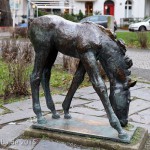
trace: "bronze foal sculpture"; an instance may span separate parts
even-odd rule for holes
[[[119,137],[123,139],[127,139],[128,135],[124,131],[121,126],[125,126],[127,123],[130,100],[130,93],[129,88],[135,85],[135,82],[131,82],[131,79],[129,78],[130,72],[128,69],[132,66],[132,60],[125,56],[126,49],[123,43],[115,38],[111,32],[106,30],[102,27],[98,25],[91,23],[74,23],[70,21],[64,19],[58,16],[52,15],[46,15],[33,20],[30,24],[29,31],[29,37],[34,47],[35,53],[35,59],[34,68],[31,77],[31,86],[33,102],[33,109],[37,117],[37,122],[40,124],[46,124],[46,119],[42,116],[40,103],[39,102],[39,86],[41,81],[44,90],[47,106],[51,110],[52,114],[52,118],[56,119],[60,117],[55,108],[51,95],[50,91],[49,84],[51,73],[51,69],[53,65],[57,55],[58,51],[66,55],[81,59],[75,74],[70,88],[62,105],[64,112],[64,118],[69,119],[71,118],[69,111],[71,101],[76,90],[83,80],[86,72],[89,76],[93,87],[99,96],[103,104],[107,114],[111,126],[118,131]],[[110,82],[110,97],[107,93],[107,89],[103,80],[99,72],[97,61],[100,61],[103,67],[106,72]]]

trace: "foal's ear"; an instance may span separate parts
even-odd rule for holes
[[[131,80],[128,84],[129,87],[134,87],[136,85],[137,81],[136,80],[134,81]]]

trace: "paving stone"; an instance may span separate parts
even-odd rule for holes
[[[78,105],[88,104],[89,102],[89,101],[76,98],[73,98],[72,100],[71,107],[80,106]],[[55,104],[56,111],[57,110],[63,110],[62,105],[62,103],[58,104]],[[50,112],[50,111],[47,107],[46,105],[42,105],[44,106],[40,106],[42,107],[42,111],[45,111],[48,112],[46,111]]]
[[[74,98],[80,98],[82,96],[93,94],[95,93],[96,95],[95,89],[94,91],[93,86],[89,86],[89,87],[82,88],[77,90],[74,96]],[[109,88],[109,82],[104,83],[106,84],[107,88]],[[63,93],[62,95],[66,96],[67,92]],[[108,91],[109,91],[109,90],[108,89]]]
[[[131,124],[135,125],[137,127],[141,127],[147,129],[149,134],[150,134],[150,125],[143,124],[141,123],[131,122]]]
[[[52,97],[55,104],[58,103],[62,103],[64,101],[65,97],[64,95],[53,95]]]
[[[25,110],[32,109],[32,100],[30,99],[26,100],[25,100],[12,103],[4,105],[2,106],[14,112]]]
[[[26,125],[8,125],[4,126],[2,129],[1,127],[0,134],[0,145],[5,146],[10,143],[13,143],[16,138],[22,134],[23,134],[24,130],[29,126]]]
[[[94,94],[89,94],[81,96],[80,98],[90,100],[100,100],[99,95],[98,97],[97,93],[92,93]]]
[[[93,87],[94,86],[91,86],[83,88],[77,90],[77,93],[80,93],[82,95],[89,94],[96,93]],[[109,82],[105,82],[106,87],[109,88]]]
[[[79,98],[83,95],[85,94],[81,92],[76,92],[73,97],[74,98]],[[68,95],[67,94],[67,92],[61,94],[64,96]]]
[[[33,150],[81,150],[81,148],[75,147],[73,146],[75,145],[73,145],[69,144],[71,145],[67,144],[67,145],[63,143],[60,143],[59,141],[59,143],[47,140],[41,140],[35,147]]]
[[[32,119],[31,118],[25,121],[17,122],[17,124],[22,125],[30,126],[35,122],[33,121],[37,119],[36,118]]]
[[[86,104],[84,105],[90,108],[94,108],[98,110],[104,110],[103,104],[102,104],[101,100],[93,102],[92,102],[88,104]]]
[[[146,100],[150,101],[150,88],[144,88],[140,89],[131,91],[131,96],[133,97],[137,97],[137,98]]]
[[[133,88],[132,86],[130,90],[132,90],[130,91],[139,89],[144,88],[150,88],[150,84],[143,83],[137,82],[135,86]]]
[[[90,101],[80,99],[78,98],[73,98],[71,103],[71,107],[79,106],[84,104],[88,104],[89,102]],[[60,104],[55,104],[56,111],[57,110],[62,110],[62,103],[58,103]],[[46,105],[42,105],[44,106],[41,106],[43,111],[49,111],[49,110]]]
[[[1,115],[4,111],[5,110],[0,108],[0,113]]]
[[[74,97],[71,104],[71,108],[72,107],[84,104],[88,104],[89,102],[89,101],[75,98]]]
[[[130,120],[134,122],[141,123],[145,124],[150,125],[150,115],[148,114],[144,114],[136,113],[138,114],[131,115],[129,118]]]
[[[129,109],[129,115],[131,115],[138,112],[139,111],[149,108],[150,108],[150,102],[139,99],[135,99],[137,100],[131,101]]]
[[[27,111],[33,111],[32,104],[32,99],[29,99],[27,100],[16,102],[9,104],[4,105],[2,106],[14,112]],[[43,112],[44,111],[49,111],[49,109],[47,107],[45,97],[41,97],[43,98],[40,98],[40,104]],[[55,105],[57,103],[62,103],[65,97],[65,96],[60,95],[56,95],[54,96],[53,97]],[[58,110],[61,110],[62,108],[61,109],[59,108]]]
[[[101,116],[106,115],[106,112],[102,111],[97,111],[93,109],[82,107],[75,107],[71,109],[70,108],[70,112],[76,112],[82,114],[96,116]]]
[[[33,111],[34,110],[29,110],[25,111],[18,111],[14,113],[11,113],[3,115],[0,116],[0,124],[6,124],[4,123],[12,122],[24,119],[32,117],[36,116],[35,115]]]
[[[55,104],[55,108],[57,111],[62,110],[62,104]],[[43,105],[42,107],[41,105],[42,111],[47,112],[51,112],[47,107],[47,105]]]
[[[95,93],[95,91],[92,86],[87,87],[83,88],[77,90],[76,92],[81,94],[82,95],[88,94]]]
[[[25,150],[32,150],[35,146],[37,144],[37,140],[35,139],[19,139],[15,140],[14,142],[12,142],[11,146],[7,147],[10,149]]]

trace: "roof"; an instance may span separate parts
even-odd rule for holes
[[[71,0],[63,0],[65,1],[59,0],[32,0],[30,1],[33,7],[41,8],[46,9],[72,9],[73,8],[73,4]]]

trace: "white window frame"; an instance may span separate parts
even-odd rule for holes
[[[128,18],[132,16],[133,15],[129,16],[129,7],[131,7],[131,14],[132,12],[132,6],[133,8],[132,3],[132,1],[131,0],[127,0],[126,0],[125,5],[125,18]],[[131,2],[131,4],[129,4],[129,1]],[[126,8],[127,6],[127,10]],[[127,3],[127,4],[126,5],[126,3]]]

